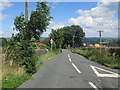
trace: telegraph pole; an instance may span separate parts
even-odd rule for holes
[[[99,32],[100,42],[100,52],[101,54],[101,50],[102,42],[101,44],[102,39],[101,41],[102,33],[104,31],[97,31]]]
[[[73,48],[75,48],[75,33],[73,36]]]
[[[26,0],[25,5],[25,20],[28,21],[28,0]]]

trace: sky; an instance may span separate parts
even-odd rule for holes
[[[48,37],[51,32],[51,29],[56,29],[61,28],[65,26],[76,25],[80,25],[85,33],[86,37],[99,37],[98,32],[96,31],[103,30],[102,37],[118,37],[118,4],[115,2],[110,2],[107,0],[101,0],[98,2],[48,2],[48,6],[49,4],[52,8],[50,9],[51,15],[54,18],[49,22],[51,23],[48,27],[46,31],[42,35],[42,37]],[[12,33],[17,34],[15,33],[19,33],[17,31],[13,31],[14,25],[14,21],[15,17],[20,15],[21,13],[25,13],[25,2],[12,2],[6,1],[8,2],[2,2],[2,5],[0,2],[0,26],[1,24],[0,31],[0,37],[11,37]],[[31,11],[36,9],[36,2],[29,2],[29,17],[31,12]]]

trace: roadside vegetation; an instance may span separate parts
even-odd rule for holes
[[[50,6],[47,5],[47,2],[37,2],[36,10],[31,12],[30,17],[30,19],[25,20],[25,16],[24,14],[20,14],[20,16],[16,16],[15,20],[14,18],[14,23],[15,27],[14,30],[18,31],[18,33],[14,35],[14,33],[11,38],[7,40],[4,38],[2,38],[0,44],[2,51],[2,72],[2,89],[6,89],[10,88],[13,90],[13,88],[16,88],[25,81],[30,78],[33,74],[37,72],[37,71],[46,60],[59,53],[60,53],[61,50],[59,48],[55,49],[53,47],[53,51],[50,51],[50,47],[48,46],[38,46],[38,44],[40,41],[40,37],[42,33],[46,31],[47,27],[50,23],[50,21],[52,18],[50,15]],[[47,42],[50,43],[50,42],[51,41]]]
[[[14,63],[11,67],[9,64],[8,62],[8,64],[4,64],[3,67],[3,80],[2,85],[3,89],[10,88],[11,88],[11,90],[14,88],[16,88],[25,81],[31,78],[31,76],[35,73],[27,73],[25,68],[22,66],[20,66]],[[51,58],[57,54],[60,53],[59,50],[53,50],[55,51],[44,53],[46,54],[41,54],[40,56],[40,53],[35,55],[35,57],[34,55],[32,59],[33,61],[36,60],[34,65],[33,63],[33,66],[35,66],[31,68],[37,72],[39,69],[46,61],[47,60]]]
[[[107,49],[102,49],[102,52],[100,53],[99,49],[87,48],[89,49],[72,49],[71,51],[74,53],[76,53],[84,56],[89,59],[89,60],[94,61],[106,66],[116,69],[120,69],[120,48],[114,49],[109,49],[105,48]]]

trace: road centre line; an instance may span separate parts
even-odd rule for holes
[[[82,72],[76,67],[74,63],[72,63],[73,66],[79,74],[80,73]]]
[[[92,82],[88,82],[95,90],[99,90]]]
[[[68,54],[69,59],[70,57],[70,55]]]
[[[69,59],[70,63],[72,61],[70,57]]]

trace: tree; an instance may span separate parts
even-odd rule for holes
[[[51,35],[50,33],[50,38],[52,38],[53,39],[56,46],[56,48],[61,48],[63,43],[64,38],[63,35],[63,30],[60,29],[56,30],[53,29]]]
[[[48,37],[44,39],[43,42],[45,44],[48,46],[50,46],[50,38]]]
[[[16,17],[14,23],[15,26],[17,31],[18,31],[20,32],[16,35],[18,39],[19,38],[25,40],[31,40],[31,38],[36,38],[34,39],[39,40],[40,37],[43,32],[46,31],[47,27],[50,23],[49,21],[53,18],[50,16],[50,8],[47,4],[47,2],[37,2],[37,7],[35,11],[32,11],[31,15],[30,16],[30,21],[29,19],[26,23],[26,19],[24,18],[24,14],[20,14],[22,15]]]
[[[34,51],[35,43],[34,45],[35,40],[39,40],[41,34],[45,31],[46,31],[46,29],[49,24],[50,19],[52,19],[52,17],[50,15],[50,8],[47,4],[46,2],[37,2],[37,7],[35,11],[32,11],[30,18],[30,20],[26,20],[26,17],[24,17],[24,14],[20,14],[20,16],[16,16],[15,21],[14,19],[15,30],[18,31],[18,34],[14,35],[9,39],[8,43],[7,52],[6,51],[7,55],[7,60],[11,60],[11,59],[18,63],[18,64],[23,65],[26,67],[27,72],[32,73],[34,73],[36,71],[35,66],[36,60],[33,59],[35,58],[31,58],[34,56]]]
[[[50,15],[50,7],[45,3],[47,2],[37,2],[37,6],[36,11],[32,11],[30,18],[30,20],[28,24],[29,29],[31,37],[33,37],[38,40],[39,40],[41,34],[45,31],[46,31],[47,26],[51,23],[49,22],[52,18]]]
[[[6,47],[7,43],[7,42],[6,38],[0,38],[0,46],[5,47]]]
[[[82,39],[85,35],[85,34],[80,26],[76,25],[71,25],[73,26],[69,26],[61,28],[56,30],[52,30],[51,35],[50,33],[50,38],[54,39],[55,45],[56,43],[56,48],[60,48],[60,47],[64,48],[68,46],[69,45],[73,47],[73,46],[76,47],[80,47],[82,44]]]

